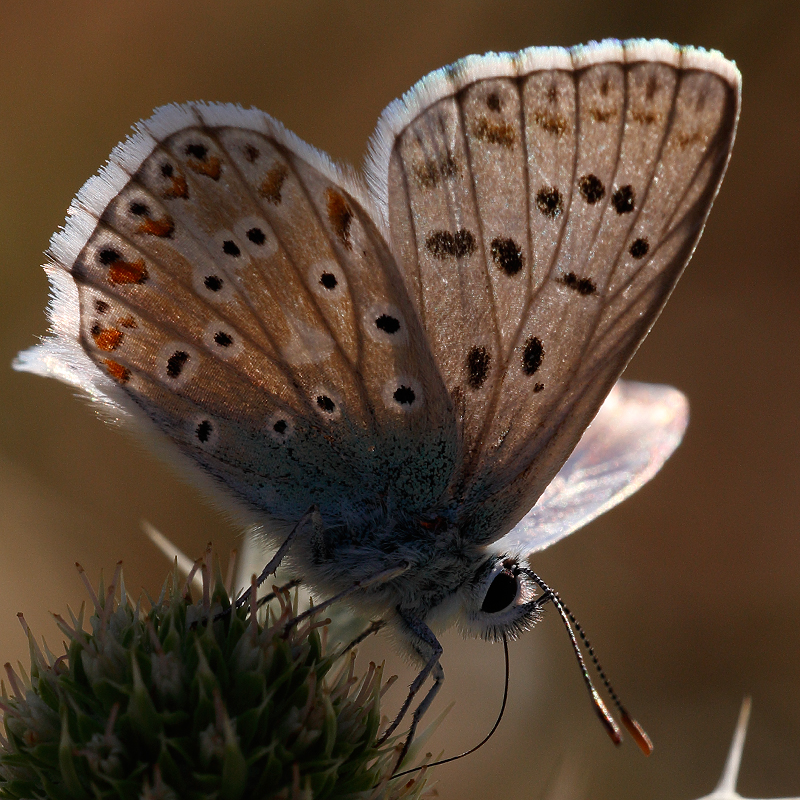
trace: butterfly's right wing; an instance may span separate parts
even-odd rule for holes
[[[634,493],[654,476],[680,443],[688,422],[688,402],[682,392],[668,386],[620,380],[608,396],[567,461],[533,507],[512,531],[493,544],[493,550],[515,552],[526,556],[541,550],[587,524]]]

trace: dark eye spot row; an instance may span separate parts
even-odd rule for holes
[[[173,353],[167,360],[167,366],[166,370],[167,374],[170,378],[177,379],[180,375],[189,359],[189,355],[186,351],[178,350]]]
[[[636,238],[630,246],[629,252],[632,257],[639,260],[648,254],[650,247],[648,240],[645,238]]]
[[[542,363],[545,353],[542,341],[536,336],[528,338],[522,356],[522,369],[524,374],[531,376],[537,372]]]
[[[617,213],[620,214],[630,213],[634,210],[635,202],[635,193],[632,185],[626,185],[617,189],[612,196],[612,202]]]
[[[108,266],[122,260],[121,254],[117,251],[110,248],[100,250],[98,257],[99,260],[102,265]]]
[[[502,105],[499,95],[495,92],[491,92],[486,99],[486,104],[489,109],[496,112],[501,111]]]
[[[426,239],[426,248],[434,257],[442,260],[446,258],[464,258],[472,254],[476,249],[475,237],[469,230],[461,229],[453,233],[446,231],[436,231]]]
[[[491,244],[491,252],[494,263],[507,275],[512,276],[517,274],[522,270],[524,263],[523,254],[521,248],[510,238],[502,238],[498,237],[493,240]]]
[[[338,283],[337,278],[331,273],[327,272],[323,272],[320,278],[319,282],[325,289],[330,290],[335,289]]]
[[[491,355],[484,346],[473,346],[468,353],[466,366],[467,382],[469,387],[474,390],[480,389],[484,384],[489,374],[491,359]]]
[[[215,343],[221,347],[225,348],[230,347],[233,343],[233,339],[231,335],[224,331],[219,331],[215,333],[213,338]]]
[[[207,148],[205,145],[194,143],[186,146],[185,151],[186,155],[202,161],[206,159],[208,152]]]
[[[282,419],[278,419],[273,425],[273,431],[279,434],[283,434],[287,431],[288,427],[288,423]]]
[[[581,295],[586,296],[596,294],[597,290],[596,286],[590,278],[586,277],[581,278],[573,272],[569,272],[562,276],[561,283]]]
[[[241,251],[238,245],[232,240],[227,240],[223,242],[223,246],[222,248],[224,253],[232,257],[238,257],[241,255]]]
[[[326,395],[321,395],[316,398],[317,406],[325,412],[331,414],[335,411],[336,407],[334,402],[331,398]]]
[[[210,420],[206,419],[200,422],[196,427],[195,432],[197,439],[202,443],[208,442],[213,432],[213,426]]]
[[[224,283],[222,279],[218,276],[214,274],[204,277],[204,285],[209,291],[216,292],[220,291],[223,287]]]
[[[400,323],[398,319],[387,314],[383,314],[375,320],[376,327],[388,334],[395,334],[400,328]]]
[[[255,227],[250,229],[246,232],[246,236],[250,242],[258,246],[260,246],[264,244],[266,240],[266,237],[263,231],[259,227]]]
[[[554,219],[558,217],[563,210],[563,200],[561,194],[557,188],[548,186],[543,186],[536,195],[536,204],[539,211],[547,218]]]
[[[594,204],[601,200],[605,194],[605,188],[602,182],[593,174],[588,174],[581,177],[578,183],[579,191],[587,203]]]
[[[394,391],[393,398],[399,405],[411,405],[415,402],[416,396],[412,388],[407,386],[401,385]]]

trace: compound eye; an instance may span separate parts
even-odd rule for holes
[[[516,576],[510,572],[505,570],[497,574],[497,575],[492,581],[488,589],[481,608],[481,612],[492,614],[503,611],[513,604],[516,599],[518,592],[518,581]]]

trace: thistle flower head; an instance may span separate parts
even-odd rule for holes
[[[65,640],[66,653],[57,657],[37,643],[20,615],[31,648],[30,676],[6,663],[0,708],[4,712],[5,736],[0,736],[0,798],[193,798],[282,798],[289,800],[328,798],[416,798],[422,796],[426,777],[424,769],[413,779],[391,780],[397,752],[391,744],[377,747],[381,694],[386,687],[382,667],[371,664],[361,679],[356,676],[354,651],[343,656],[327,650],[319,621],[289,626],[297,611],[289,591],[276,591],[259,614],[255,601],[237,609],[209,555],[203,564],[203,595],[196,600],[174,569],[157,600],[134,603],[126,592],[119,565],[109,586],[95,593],[84,576],[93,607],[87,621],[85,606],[68,620],[55,616]]]

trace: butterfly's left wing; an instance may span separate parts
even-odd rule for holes
[[[719,54],[636,39],[571,49],[535,48],[518,53],[471,57],[425,78],[399,104],[388,107],[376,132],[369,178],[389,225],[392,246],[460,419],[466,457],[451,486],[451,501],[463,534],[473,541],[495,541],[523,517],[558,472],[667,300],[697,242],[727,164],[738,118],[740,77],[737,68]]]
[[[620,380],[610,393],[567,461],[533,507],[512,531],[494,543],[493,548],[499,552],[509,551],[527,555],[540,551],[585,525],[634,493],[654,476],[680,443],[688,422],[688,403],[683,393],[673,387]]]

